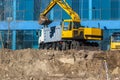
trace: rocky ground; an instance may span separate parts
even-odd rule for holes
[[[60,51],[48,50],[44,50],[26,49],[13,51],[8,49],[1,49],[0,52],[0,80],[120,80],[120,51],[105,51],[107,52],[96,50],[76,50]]]

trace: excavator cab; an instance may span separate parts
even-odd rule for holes
[[[62,38],[65,39],[76,39],[79,34],[77,33],[79,32],[78,29],[80,25],[80,24],[81,23],[70,20],[64,20],[62,23]]]

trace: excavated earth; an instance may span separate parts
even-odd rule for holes
[[[120,80],[120,51],[103,51],[92,49],[94,50],[83,50],[85,49],[79,50],[74,50],[60,51],[48,50],[44,50],[26,49],[13,51],[8,49],[1,49],[0,52],[0,80]]]

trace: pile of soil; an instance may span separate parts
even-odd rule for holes
[[[113,80],[120,80],[120,51],[109,51],[103,52],[105,51],[91,50],[74,50],[60,51],[48,50],[44,50],[26,49],[13,51],[8,49],[1,49],[0,52],[0,80],[108,80],[106,79]]]

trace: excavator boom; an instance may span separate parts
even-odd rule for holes
[[[43,25],[47,25],[51,23],[52,21],[49,20],[46,16],[49,11],[57,4],[69,15],[70,15],[71,19],[69,19],[76,22],[80,22],[80,18],[78,14],[72,10],[72,9],[67,3],[65,0],[52,0],[45,10],[40,14],[39,23],[39,24]]]
[[[79,22],[80,22],[80,18],[78,14],[74,11],[73,10],[66,2],[67,1],[63,0],[65,1],[61,0],[60,1],[56,3],[70,16],[72,21]]]

